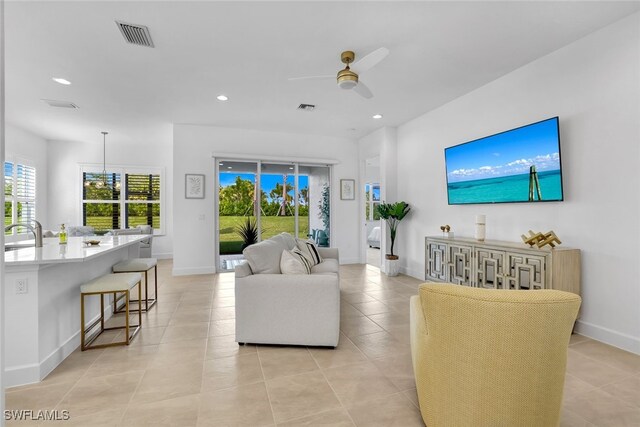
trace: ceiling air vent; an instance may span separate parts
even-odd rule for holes
[[[42,101],[53,107],[65,108],[78,109],[79,107],[75,104],[71,102],[67,101],[53,100],[46,99],[42,99]]]
[[[306,111],[310,112],[314,110],[315,106],[316,105],[308,104],[300,104],[297,108],[297,109]]]
[[[122,34],[127,42],[133,44],[150,47],[154,47],[148,28],[145,26],[132,24],[116,21],[116,23]]]

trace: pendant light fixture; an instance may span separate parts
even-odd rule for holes
[[[102,131],[103,139],[103,183],[106,187],[107,184],[106,167],[106,135],[109,133],[105,131]]]
[[[109,133],[105,131],[102,131],[103,139],[103,163],[102,180],[97,182],[96,183],[96,187],[101,188],[101,187],[105,187],[107,186],[106,165],[106,135]]]

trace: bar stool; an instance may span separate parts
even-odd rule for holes
[[[140,304],[136,310],[135,308],[129,311],[142,311],[147,312],[154,306],[157,301],[158,290],[157,269],[157,258],[133,258],[115,264],[112,269],[114,273],[130,273],[134,272],[139,273],[144,273],[145,296],[144,298],[144,309]],[[148,286],[148,272],[153,268],[154,270],[154,279],[155,291],[153,299],[149,297]],[[118,313],[122,312],[123,306],[117,307],[117,303],[122,297],[116,299],[114,294],[114,312]]]
[[[141,306],[141,291],[140,287],[142,276],[140,273],[131,273],[127,274],[110,274],[99,277],[85,284],[81,285],[81,351],[100,348],[123,345],[128,345],[139,331],[141,326],[142,318],[141,312],[138,312],[138,325],[130,325],[129,312],[130,295],[133,288],[138,287],[138,302]],[[118,294],[122,294],[121,298],[125,298],[124,311],[126,315],[125,326],[111,327],[105,327],[104,300],[105,294]],[[85,325],[85,297],[91,295],[100,295],[100,317],[87,327]],[[125,329],[125,340],[106,344],[91,345],[104,331]],[[100,330],[87,339],[88,333],[100,323]]]

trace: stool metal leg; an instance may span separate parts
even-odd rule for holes
[[[85,316],[84,311],[85,313],[84,306],[84,294],[81,293],[81,351],[85,351]]]

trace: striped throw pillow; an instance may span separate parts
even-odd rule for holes
[[[319,253],[318,249],[313,241],[307,240],[296,239],[296,244],[298,249],[305,257],[310,263],[312,267],[313,266],[320,264],[323,260]]]
[[[283,250],[280,263],[280,267],[282,274],[311,274],[311,266],[309,262],[304,255],[297,249],[290,250],[292,251]]]

